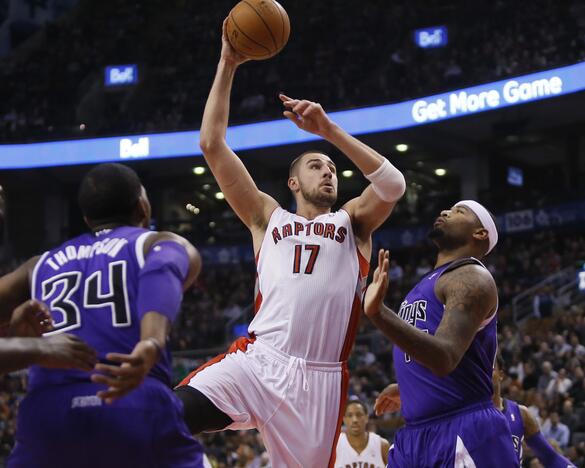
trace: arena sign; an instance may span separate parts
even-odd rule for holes
[[[543,99],[548,99],[585,90],[585,62],[574,65],[540,72],[399,103],[330,113],[331,118],[349,132],[355,135],[396,130],[462,117],[495,109],[519,105]],[[201,155],[198,130],[180,132],[36,143],[0,145],[0,169],[12,169],[87,164],[111,161],[126,161],[194,156]],[[228,127],[227,143],[236,151],[292,144],[317,140],[316,136],[299,130],[286,119]]]
[[[491,84],[486,86],[457,91],[431,99],[422,99],[415,102],[412,108],[412,117],[418,123],[424,123],[468,114],[536,100],[563,94],[563,80],[557,73],[552,76],[533,79],[530,76]]]

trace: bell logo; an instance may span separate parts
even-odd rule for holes
[[[133,158],[139,158],[148,157],[150,153],[149,142],[149,137],[141,137],[136,143],[132,139],[126,138],[120,140],[120,158],[124,159]]]

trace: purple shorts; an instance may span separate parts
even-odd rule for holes
[[[408,468],[512,468],[519,467],[518,457],[515,452],[509,427],[503,414],[495,408],[490,401],[469,407],[446,417],[437,418],[417,424],[408,425],[398,432],[389,452],[388,468]]]
[[[137,390],[107,406],[95,396],[96,392],[104,387],[89,383],[74,383],[66,385],[54,385],[36,389],[27,395],[20,405],[17,424],[16,443],[8,461],[8,468],[37,468],[158,467],[162,466],[180,468],[203,467],[203,450],[199,442],[192,438],[183,420],[182,403],[167,386],[154,378],[148,378]]]

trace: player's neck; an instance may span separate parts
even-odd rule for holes
[[[369,438],[369,434],[367,431],[357,435],[351,435],[350,433],[346,433],[347,438],[349,443],[354,450],[359,453],[363,452],[368,444]]]
[[[326,214],[331,212],[331,207],[321,207],[306,203],[300,203],[297,208],[296,215],[301,216],[309,220],[311,220],[321,215]]]
[[[477,257],[477,254],[470,249],[469,246],[463,246],[463,247],[451,250],[442,250],[438,252],[437,260],[435,265],[435,269],[440,267],[446,264],[462,258],[471,257]]]

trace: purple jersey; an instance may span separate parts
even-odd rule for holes
[[[507,399],[503,399],[503,407],[504,405],[503,413],[505,416],[511,431],[514,448],[520,463],[522,462],[524,433],[525,431],[524,425],[519,405],[515,402]]]
[[[144,263],[143,245],[151,231],[137,227],[124,226],[79,236],[44,254],[35,267],[32,280],[32,297],[48,304],[56,328],[46,335],[66,332],[78,336],[96,350],[101,361],[105,361],[105,355],[110,352],[129,354],[140,339],[140,320],[135,305],[138,292],[138,275]],[[55,370],[32,366],[30,373],[30,388],[45,385],[89,381],[90,373],[74,370]],[[150,375],[170,385],[170,357],[167,353],[153,368]]]
[[[483,323],[456,369],[447,376],[441,377],[434,375],[430,370],[416,362],[395,345],[393,352],[393,361],[400,390],[403,416],[408,424],[418,423],[431,418],[444,416],[480,402],[490,401],[492,397],[492,371],[497,345],[496,322],[495,315]],[[473,258],[465,258],[442,266],[428,273],[407,295],[399,310],[399,315],[402,319],[421,330],[432,334],[436,332],[444,313],[444,306],[435,295],[435,284],[442,274],[466,264],[477,264],[483,266],[480,261]]]

